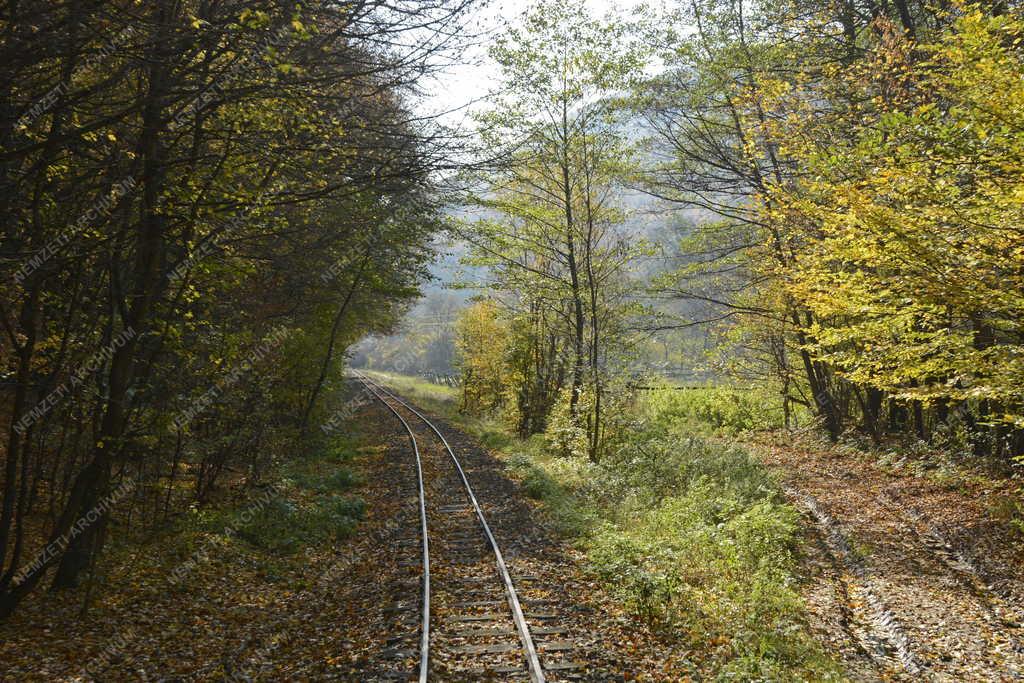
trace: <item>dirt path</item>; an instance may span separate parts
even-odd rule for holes
[[[766,441],[753,449],[781,473],[789,499],[805,514],[808,553],[804,563],[808,577],[806,594],[818,636],[841,655],[856,680],[1024,681],[1024,559],[1019,534],[995,519],[982,503],[993,494],[980,483],[953,488],[920,476],[890,473],[857,456]]]

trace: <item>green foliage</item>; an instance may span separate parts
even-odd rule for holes
[[[355,443],[342,437],[333,437],[306,456],[298,456],[281,469],[283,477],[279,485],[281,494],[270,499],[265,505],[255,504],[226,513],[221,522],[237,530],[238,536],[260,549],[276,554],[291,555],[308,546],[338,541],[350,535],[363,515],[364,505],[358,497],[344,494],[358,484],[358,477],[349,465],[354,453]]]
[[[31,450],[28,429],[15,429],[7,471],[63,473],[60,485],[44,488],[47,499],[35,504],[36,490],[19,476],[2,481],[0,559],[23,562],[97,506],[126,457],[138,465],[134,504],[111,511],[141,533],[195,501],[207,506],[263,480],[323,420],[323,396],[338,388],[344,350],[367,333],[388,331],[419,292],[443,219],[434,170],[452,152],[452,138],[414,112],[417,83],[439,55],[455,51],[468,3],[406,1],[361,13],[339,3],[229,0],[225,2],[42,4],[32,9],[32,30],[0,41],[0,61],[14,74],[0,121],[5,188],[3,258],[5,336],[0,373],[17,385],[4,399],[5,421],[14,426],[53,390],[62,398],[34,417]],[[103,547],[105,525],[92,525],[61,551],[58,583],[70,588]],[[37,571],[22,586],[0,586],[0,612],[10,610],[45,578]],[[134,335],[111,350],[109,341],[129,329]],[[325,506],[325,519],[344,511],[334,503]],[[277,330],[288,338],[261,349]],[[19,567],[2,566],[0,574],[16,575]]]
[[[559,395],[554,405],[543,435],[548,445],[554,451],[569,457],[589,457],[592,435],[590,422],[583,422],[573,417],[570,395],[571,388],[566,387]],[[633,418],[629,410],[632,394],[623,381],[609,376],[604,378],[600,389],[602,408],[600,418],[600,439],[602,443],[601,454],[613,448],[616,440],[630,429]],[[592,385],[586,385],[578,392],[577,413],[584,415],[597,415],[596,404],[598,396],[598,388]]]
[[[482,188],[467,199],[479,212],[463,225],[473,249],[467,261],[489,269],[488,296],[498,298],[507,342],[499,347],[506,357],[504,402],[521,437],[543,432],[560,397],[568,395],[568,411],[557,414],[554,430],[566,453],[585,451],[592,460],[601,456],[607,413],[603,393],[628,353],[628,318],[636,309],[628,279],[635,258],[646,251],[646,245],[624,229],[628,211],[620,190],[636,169],[635,144],[625,129],[619,101],[623,92],[641,77],[649,52],[631,22],[612,16],[596,19],[579,0],[543,0],[524,13],[520,21],[497,40],[489,51],[501,70],[503,84],[486,111],[479,113],[481,136],[488,155],[501,155],[508,160],[473,180]],[[471,392],[481,378],[471,377]]]
[[[878,443],[889,434],[911,434],[924,440],[966,417],[970,450],[998,455],[1005,464],[1024,447],[1024,395],[1020,387],[1024,310],[1021,243],[1024,95],[1021,78],[1024,22],[1019,15],[968,2],[887,10],[860,19],[834,3],[813,2],[798,13],[792,3],[740,3],[700,0],[681,10],[662,55],[668,67],[637,93],[636,103],[651,123],[649,188],[677,205],[706,210],[698,225],[682,234],[680,266],[654,283],[659,291],[696,305],[703,317],[720,324],[729,351],[721,366],[746,381],[781,387],[780,395],[814,408],[834,441],[853,424]],[[709,414],[712,423],[729,418]]]
[[[542,439],[516,444],[508,462],[529,495],[541,499],[559,531],[578,540],[587,551],[594,572],[629,609],[708,658],[702,665],[720,680],[842,680],[839,668],[821,650],[803,622],[803,606],[794,584],[797,512],[783,502],[775,482],[763,466],[745,450],[689,435],[679,420],[672,401],[644,405],[644,419],[622,434],[600,463],[554,455]]]
[[[238,529],[239,536],[259,548],[276,554],[293,554],[308,546],[337,541],[346,537],[353,531],[364,511],[363,503],[357,498],[330,495],[317,498],[315,502],[305,506],[281,499],[275,499],[255,513],[248,522],[239,524]]]
[[[587,458],[590,445],[590,435],[586,424],[578,420],[578,415],[592,413],[594,405],[594,391],[589,387],[583,387],[577,394],[578,402],[574,409],[570,401],[573,390],[570,386],[561,391],[552,409],[544,435],[549,445],[554,451],[573,458]]]
[[[641,395],[640,400],[652,419],[662,425],[682,421],[699,430],[708,429],[727,434],[735,434],[746,431],[758,431],[782,428],[786,426],[779,395],[761,386],[752,386],[748,388],[710,387],[676,390],[668,388]]]
[[[576,495],[575,488],[583,482],[590,468],[586,462],[554,455],[548,450],[542,437],[535,436],[528,440],[513,442],[505,451],[510,453],[506,463],[519,480],[528,496],[544,503],[544,508],[555,530],[566,538],[579,538],[587,536],[602,521],[598,510]]]
[[[295,484],[320,494],[344,491],[350,489],[358,483],[358,478],[352,470],[345,468],[338,468],[325,475],[314,473],[304,473],[295,478]]]

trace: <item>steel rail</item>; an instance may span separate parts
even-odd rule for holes
[[[414,450],[417,472],[422,544],[423,581],[422,616],[420,651],[419,683],[427,683],[429,664],[430,616],[430,570],[429,545],[422,463],[415,435],[409,424],[401,414],[377,393],[367,378],[357,373],[357,377],[369,391],[385,405],[399,419],[409,436]]]
[[[526,655],[528,672],[532,683],[545,683],[546,679],[527,623],[512,580],[500,550],[460,462],[445,437],[433,423],[417,410],[383,386],[355,370],[360,379],[371,384],[414,414],[428,426],[440,439],[459,473],[467,493],[496,559],[496,564],[504,585],[506,595],[521,642]],[[394,412],[394,408],[381,399]]]

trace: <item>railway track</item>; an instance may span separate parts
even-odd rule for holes
[[[416,466],[420,519],[418,537],[406,536],[401,542],[420,545],[419,567],[409,567],[420,571],[418,634],[407,628],[405,635],[390,639],[396,644],[391,653],[397,667],[381,679],[471,681],[526,680],[536,683],[554,679],[580,679],[582,664],[565,658],[575,644],[559,639],[566,631],[553,623],[559,616],[551,612],[550,601],[522,599],[504,557],[462,463],[436,425],[408,403],[358,371],[354,377],[398,419],[409,438]],[[519,576],[517,581],[528,586],[525,590],[530,595],[531,576]],[[395,607],[406,612],[414,608],[407,604]],[[417,634],[418,646],[411,645]]]

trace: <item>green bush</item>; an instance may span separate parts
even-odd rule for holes
[[[352,441],[341,436],[332,436],[329,443],[319,450],[319,459],[326,463],[335,464],[342,464],[351,462],[355,451],[355,446]]]
[[[594,573],[629,610],[709,658],[707,665],[721,680],[840,680],[839,668],[823,652],[804,626],[802,601],[795,588],[795,549],[798,526],[797,512],[784,502],[769,471],[744,449],[689,435],[678,419],[655,414],[625,438],[597,465],[578,458],[558,457],[531,443],[507,460],[531,496],[542,499],[561,529],[576,535],[588,553]]]
[[[333,467],[328,474],[322,474],[317,471],[306,471],[295,473],[292,478],[293,483],[301,488],[313,491],[320,494],[339,493],[350,489],[360,482],[357,476],[351,469],[343,467]]]
[[[588,534],[600,521],[600,516],[592,505],[586,503],[572,490],[586,480],[588,472],[592,466],[587,462],[551,456],[542,450],[543,436],[536,436],[529,441],[521,443],[523,449],[510,456],[506,463],[519,479],[529,497],[542,501],[556,532],[568,538],[581,537]]]
[[[780,396],[763,388],[742,389],[721,387],[706,387],[690,389],[666,389],[654,391],[642,399],[650,418],[662,423],[673,424],[682,421],[705,426],[711,429],[731,434],[747,431],[769,430],[784,427],[785,423]]]
[[[546,472],[542,468],[531,467],[531,460],[524,454],[520,453],[513,456],[509,461],[509,465],[520,472],[520,480],[525,493],[531,498],[538,500],[550,500],[559,494],[559,487],[556,481]]]
[[[632,535],[624,535],[615,526],[605,525],[594,536],[590,546],[590,554],[596,574],[608,585],[625,605],[647,621],[653,622],[666,619],[668,615],[667,608],[679,591],[678,575],[674,568],[675,553],[669,549],[656,546],[646,539]]]
[[[603,490],[607,522],[587,542],[597,575],[637,614],[680,638],[690,639],[693,649],[707,648],[707,641],[729,643],[725,650],[714,656],[722,678],[798,680],[803,672],[814,671],[813,680],[824,680],[839,675],[803,627],[803,607],[792,583],[798,514],[781,500],[768,473],[744,451],[699,440],[647,435],[641,439],[647,458],[621,458],[598,469],[599,476],[587,486],[590,497]]]
[[[280,555],[292,554],[307,546],[345,538],[352,532],[363,513],[363,502],[356,497],[340,495],[358,484],[358,475],[347,465],[355,453],[355,444],[342,437],[333,437],[303,457],[297,457],[284,468],[284,478],[280,484],[281,494],[262,505],[255,505],[234,511],[230,524],[237,529],[239,536],[255,546]]]
[[[363,514],[364,506],[360,499],[331,495],[317,500],[314,504],[304,507],[285,499],[275,498],[254,513],[240,513],[237,528],[238,536],[264,550],[279,554],[292,554],[307,546],[343,539],[350,534]]]

